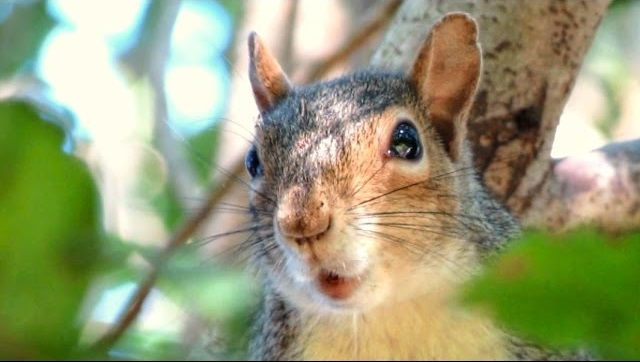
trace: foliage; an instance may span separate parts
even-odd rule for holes
[[[46,96],[46,84],[40,84],[35,65],[46,37],[57,24],[48,11],[47,0],[0,3],[0,48],[6,50],[0,60],[0,91],[4,87],[24,96],[25,102],[9,101],[20,97],[0,95],[0,184],[0,296],[0,359],[64,359],[85,357],[104,359],[104,355],[85,349],[105,332],[104,316],[97,317],[96,312],[109,293],[124,286],[133,286],[144,278],[147,268],[158,261],[164,239],[152,246],[144,246],[101,229],[104,211],[98,201],[98,191],[84,161],[62,151],[75,143],[69,131],[76,120],[66,108]],[[219,321],[232,332],[232,345],[241,348],[253,299],[246,278],[236,272],[223,270],[201,260],[196,247],[183,249],[170,260],[158,279],[149,302],[143,309],[143,315],[154,309],[157,300],[184,310],[177,323],[164,327],[133,324],[108,353],[110,357],[141,359],[174,359],[186,356],[182,332],[186,313],[197,313],[203,317]],[[161,194],[150,191],[158,182],[157,164],[150,165],[146,161],[137,178],[136,194],[151,214],[157,215],[169,232],[178,228],[189,210],[181,210],[171,183],[163,183]],[[210,163],[218,131],[208,129],[186,140],[180,146],[187,149],[200,183],[207,184]],[[26,95],[19,92],[21,85],[32,83],[43,88],[28,89]],[[243,8],[237,2],[228,2],[236,14]],[[119,305],[110,305],[109,313],[119,312]],[[43,116],[33,105],[52,112]],[[87,141],[79,141],[81,157]]]
[[[25,104],[13,102],[0,103],[0,162],[3,166],[0,172],[0,263],[0,338],[0,358],[68,358],[77,344],[81,330],[78,320],[83,300],[101,254],[98,207],[96,190],[85,165],[79,160],[62,152],[64,134],[54,124],[41,121],[39,116]]]
[[[75,359],[87,356],[82,349],[105,331],[94,329],[92,312],[107,290],[126,284],[132,285],[143,279],[145,270],[158,260],[162,245],[144,246],[100,230],[104,219],[97,189],[83,161],[62,151],[65,134],[56,125],[70,125],[70,120],[44,115],[25,102],[0,100],[0,275],[0,359]],[[545,234],[531,233],[503,257],[495,260],[491,269],[469,288],[468,301],[485,303],[507,325],[548,344],[557,346],[590,344],[605,358],[640,358],[640,246],[638,234],[617,240],[611,240],[591,230],[564,236],[552,243]],[[248,310],[256,300],[247,278],[235,271],[224,270],[202,260],[195,245],[181,249],[170,261],[158,279],[154,291],[189,313],[220,322],[232,332],[232,347],[242,350],[248,321]],[[46,0],[0,2],[0,93],[15,81],[35,79],[34,62],[45,38],[57,22],[48,14]],[[185,357],[181,325],[166,329],[133,325],[109,353],[109,357],[139,359],[172,359]],[[138,195],[169,232],[177,229],[190,210],[181,210],[177,194],[170,183],[164,184],[160,193],[151,193],[148,184],[157,183],[158,173],[140,171]],[[221,130],[209,129],[183,140],[183,144],[201,185],[206,185],[210,177],[210,165]],[[222,0],[234,18],[242,17],[244,4],[238,1]],[[46,103],[50,99],[37,97],[48,90],[37,89],[35,98]],[[111,96],[90,89],[98,100]],[[624,10],[625,2],[615,0],[616,9]],[[57,109],[61,104],[45,104],[44,108]],[[88,355],[92,358],[105,359],[104,355]]]
[[[485,307],[508,327],[545,344],[558,348],[588,346],[604,359],[640,359],[640,233],[617,238],[609,237],[590,229],[581,229],[562,235],[549,235],[542,232],[527,232],[523,239],[491,263],[491,267],[469,286],[465,298],[467,302],[480,304]]]
[[[151,264],[156,264],[160,250],[153,247],[142,247],[103,233],[100,226],[100,212],[96,188],[85,164],[80,160],[62,151],[64,134],[55,123],[43,121],[37,112],[25,102],[0,102],[0,161],[4,166],[0,171],[0,281],[0,337],[0,359],[66,359],[86,355],[82,348],[81,335],[89,320],[86,303],[93,282],[100,279],[104,289],[140,279],[140,272],[126,263],[126,258],[134,253],[141,255]],[[158,288],[177,304],[206,317],[222,322],[233,334],[235,347],[241,348],[247,324],[246,317],[255,300],[245,276],[236,272],[218,269],[199,261],[196,247],[186,247],[173,257],[158,281]],[[180,358],[186,353],[178,335],[162,330],[144,332],[134,327],[109,353],[113,356],[150,359]]]

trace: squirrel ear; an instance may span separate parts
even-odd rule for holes
[[[256,103],[261,113],[268,111],[283,97],[288,93],[291,88],[289,81],[279,64],[275,58],[255,32],[251,32],[248,39],[249,57],[250,57],[249,68],[249,76]]]
[[[454,161],[459,159],[466,133],[466,122],[475,94],[479,80],[481,68],[481,51],[478,44],[476,23],[469,15],[459,12],[454,12],[446,15],[433,26],[416,59],[409,74],[409,79],[414,83],[421,98],[427,108],[429,118],[444,141],[445,147]]]

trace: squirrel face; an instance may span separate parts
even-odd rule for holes
[[[478,83],[481,65],[475,22],[465,14],[451,14],[434,26],[408,74],[363,71],[331,81],[303,87],[292,87],[277,62],[255,34],[249,37],[250,61],[249,72],[255,99],[260,111],[254,144],[246,158],[247,169],[253,178],[251,208],[256,228],[255,256],[260,267],[277,291],[299,308],[323,313],[364,311],[387,302],[406,299],[461,278],[477,257],[477,246],[468,241],[469,229],[464,227],[465,171],[469,165],[464,146],[467,115]]]

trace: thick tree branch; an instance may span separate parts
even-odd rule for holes
[[[640,140],[614,143],[580,156],[573,156],[553,161],[553,168],[547,175],[531,206],[521,218],[525,226],[544,227],[558,232],[581,225],[594,225],[611,232],[626,232],[640,229]]]
[[[483,77],[469,123],[469,136],[475,152],[475,165],[482,172],[484,181],[491,191],[517,215],[523,215],[530,206],[552,164],[550,152],[559,118],[577,76],[581,63],[610,0],[540,1],[523,1],[497,0],[486,2],[467,0],[439,0],[431,1],[407,0],[401,7],[385,39],[372,58],[372,64],[379,67],[405,70],[415,57],[416,50],[434,21],[449,11],[464,11],[470,13],[478,22],[483,53]]]
[[[344,61],[359,49],[377,33],[383,29],[388,24],[390,19],[401,4],[401,0],[390,0],[367,19],[363,23],[359,28],[344,41],[340,48],[329,57],[311,66],[308,72],[295,81],[304,84],[319,80],[331,70],[336,65]]]

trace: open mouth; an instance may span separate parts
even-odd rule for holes
[[[334,272],[323,269],[320,272],[318,276],[318,282],[320,290],[326,295],[332,299],[341,300],[347,299],[353,294],[360,284],[361,280],[359,276],[342,276]]]

